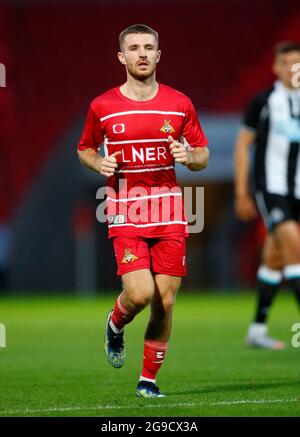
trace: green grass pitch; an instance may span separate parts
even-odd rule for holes
[[[294,297],[290,293],[280,292],[270,315],[270,329],[272,334],[287,342],[287,349],[283,351],[271,351],[248,349],[244,344],[245,331],[253,314],[255,298],[254,294],[186,293],[183,288],[178,295],[174,313],[174,326],[167,357],[158,377],[158,384],[167,397],[162,399],[139,399],[135,397],[135,389],[142,364],[143,335],[148,315],[147,309],[142,313],[127,327],[125,336],[127,352],[127,361],[122,369],[112,369],[106,360],[103,350],[103,338],[106,316],[117,294],[104,294],[96,298],[52,297],[0,297],[0,322],[6,325],[7,348],[0,348],[0,416],[141,416],[145,417],[208,416],[300,416],[300,382],[299,371],[300,349],[291,346],[291,326],[300,320]]]

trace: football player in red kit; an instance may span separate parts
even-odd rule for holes
[[[185,239],[187,235],[187,225],[183,209],[182,193],[175,176],[175,162],[180,163],[193,171],[199,171],[207,167],[209,156],[207,142],[190,99],[180,92],[156,81],[156,66],[162,54],[158,48],[158,34],[148,26],[139,24],[128,27],[119,35],[120,51],[117,57],[126,70],[127,80],[123,85],[116,87],[97,97],[91,103],[83,132],[78,147],[79,159],[83,165],[107,177],[107,204],[109,236],[113,242],[118,268],[118,273],[122,278],[122,291],[108,315],[105,334],[105,352],[110,365],[119,369],[125,362],[124,328],[146,305],[151,304],[151,313],[144,339],[143,367],[136,390],[137,397],[163,397],[156,383],[156,375],[165,358],[172,325],[172,309],[182,276],[186,276],[185,249]],[[102,158],[97,152],[102,143],[106,155]],[[166,201],[169,207],[165,208]]]

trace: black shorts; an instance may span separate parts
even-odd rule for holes
[[[272,231],[278,225],[288,220],[293,220],[298,222],[300,215],[300,200],[290,196],[286,196],[259,191],[255,193],[256,204],[268,231]]]

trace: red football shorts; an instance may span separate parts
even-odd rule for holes
[[[150,269],[153,273],[157,273],[180,277],[187,275],[185,245],[185,236],[175,236],[155,238],[129,237],[118,236],[113,238],[114,249],[118,267],[117,274],[122,275],[132,271],[143,269]]]

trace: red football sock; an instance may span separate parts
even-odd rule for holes
[[[135,316],[135,314],[131,314],[122,304],[120,301],[120,296],[119,296],[115,303],[114,309],[111,316],[111,320],[113,324],[118,330],[122,330],[126,324],[127,324],[132,321]]]
[[[145,339],[144,346],[144,350],[143,367],[141,377],[142,378],[150,379],[155,381],[157,373],[163,363],[168,346],[168,342],[161,342],[154,340],[149,340]]]

